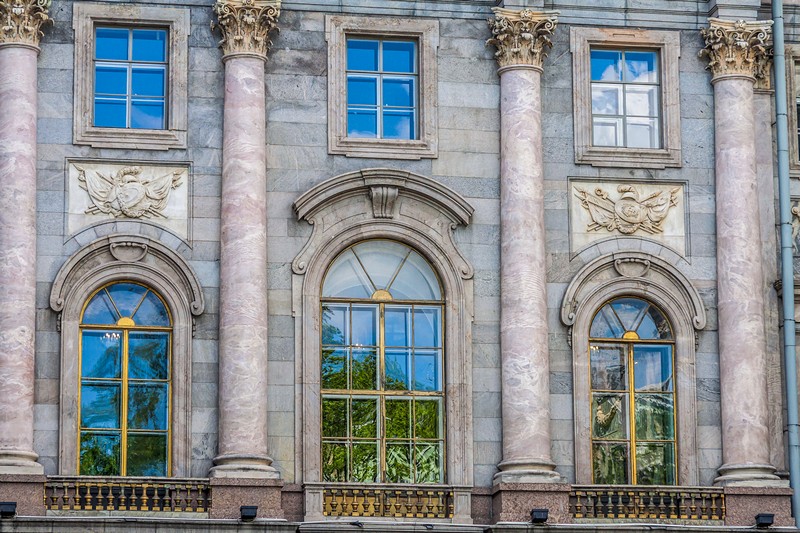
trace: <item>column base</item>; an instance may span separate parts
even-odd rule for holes
[[[263,479],[280,480],[280,474],[278,470],[271,466],[272,459],[265,455],[236,454],[220,455],[214,459],[214,465],[209,472],[209,478],[244,479]]]
[[[571,485],[564,483],[498,483],[495,478],[492,497],[492,516],[495,523],[505,522],[524,523],[531,523],[531,509],[548,509],[548,523],[567,523],[571,522],[569,510],[569,497]]]
[[[17,506],[17,516],[44,516],[46,511],[44,500],[46,476],[42,475],[0,474],[0,501],[7,502],[16,502]]]
[[[283,519],[284,515],[282,507],[282,490],[283,482],[278,479],[269,479],[224,478],[216,477],[210,479],[211,493],[211,508],[208,516],[213,519],[229,519],[240,518],[240,506],[258,506],[256,518],[273,519]]]
[[[714,482],[715,486],[768,487],[788,487],[788,481],[782,479],[775,474],[776,470],[774,466],[768,464],[747,463],[743,464],[725,464],[718,468],[719,475]]]
[[[4,474],[17,475],[44,475],[44,469],[42,465],[36,462],[38,455],[34,452],[14,450],[0,450],[0,475]]]
[[[494,475],[493,482],[494,485],[505,483],[526,483],[530,484],[549,483],[561,483],[564,481],[561,475],[555,471],[555,464],[551,462],[547,461],[515,460],[502,461],[498,466],[501,471]]]

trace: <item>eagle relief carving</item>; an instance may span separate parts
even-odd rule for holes
[[[598,187],[593,193],[579,187],[574,187],[574,194],[579,199],[582,206],[587,210],[592,221],[587,227],[587,231],[598,231],[604,229],[610,232],[617,231],[626,235],[632,234],[639,230],[652,234],[663,233],[662,225],[669,212],[670,208],[677,206],[680,191],[680,187],[665,189],[651,193],[645,196],[632,185],[619,185],[617,189],[619,196],[617,200],[612,200],[609,193]]]
[[[163,212],[168,203],[170,192],[180,186],[185,169],[178,169],[162,176],[147,176],[139,166],[130,166],[122,168],[115,172],[104,173],[99,170],[87,171],[82,167],[75,165],[78,172],[78,182],[81,188],[87,191],[92,202],[91,206],[85,210],[85,214],[104,214],[116,217],[143,218],[166,218]]]

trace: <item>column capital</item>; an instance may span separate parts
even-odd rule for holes
[[[772,21],[731,21],[714,18],[709,18],[709,27],[700,29],[701,34],[705,41],[705,48],[700,51],[699,56],[707,59],[709,63],[707,69],[711,70],[713,75],[712,82],[723,77],[734,76],[761,79],[768,75],[772,53],[771,40],[771,33]]]
[[[276,27],[280,9],[281,0],[216,0],[213,8],[217,18],[217,23],[212,22],[212,29],[219,28],[223,36],[219,44],[225,56],[236,54],[254,55],[265,58],[272,43],[268,34]]]
[[[531,67],[541,71],[544,59],[552,45],[551,37],[557,24],[557,11],[536,12],[528,9],[516,10],[496,7],[492,9],[496,17],[488,21],[493,36],[485,44],[495,46],[497,50],[495,57],[500,68],[516,66]]]
[[[8,44],[23,44],[38,47],[40,39],[43,34],[41,29],[44,23],[52,22],[48,14],[48,10],[51,4],[51,0],[0,0],[0,46]]]

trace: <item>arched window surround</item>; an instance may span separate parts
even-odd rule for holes
[[[643,299],[653,303],[666,314],[672,327],[675,340],[676,414],[677,445],[679,454],[677,478],[678,485],[695,485],[699,484],[695,370],[696,332],[704,328],[706,321],[705,309],[698,293],[686,276],[674,265],[657,256],[642,252],[622,251],[604,255],[591,261],[582,268],[567,287],[561,307],[561,321],[569,327],[573,358],[574,439],[576,484],[592,484],[590,421],[589,358],[589,328],[596,312],[610,300],[626,296]]]
[[[456,193],[430,179],[408,172],[389,169],[367,169],[338,176],[321,183],[301,196],[294,205],[298,218],[314,225],[309,241],[293,261],[293,312],[296,318],[296,344],[301,350],[297,370],[301,393],[298,400],[297,459],[296,480],[305,484],[306,520],[322,520],[323,488],[320,460],[320,300],[323,279],[331,263],[347,248],[359,242],[376,239],[391,240],[411,247],[426,259],[439,277],[445,302],[444,307],[446,434],[446,485],[454,489],[454,522],[470,521],[470,490],[473,478],[472,442],[471,331],[473,301],[472,268],[453,241],[453,229],[468,224],[472,214],[472,207]]]
[[[191,469],[191,346],[194,318],[204,311],[204,296],[198,279],[186,260],[172,249],[155,240],[140,235],[106,235],[83,247],[70,257],[57,273],[50,295],[50,309],[59,313],[59,327],[61,334],[60,412],[59,419],[59,475],[77,475],[77,428],[79,376],[78,369],[79,324],[84,305],[97,289],[116,282],[131,281],[150,287],[164,299],[172,316],[173,324],[172,350],[173,358],[173,382],[171,423],[172,439],[172,477],[189,477]]]

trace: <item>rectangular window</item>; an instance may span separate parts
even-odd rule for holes
[[[166,108],[168,67],[167,46],[167,31],[163,29],[143,29],[96,27],[95,32],[93,124],[99,127],[147,129],[164,129],[166,122]]]

